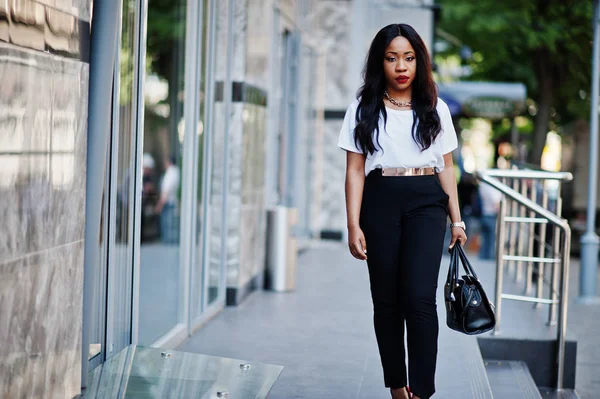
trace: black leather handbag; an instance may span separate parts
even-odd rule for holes
[[[449,328],[468,335],[480,334],[488,331],[494,328],[496,321],[493,304],[489,301],[483,288],[461,245],[457,242],[450,251],[451,257],[449,269],[444,291],[447,317],[447,324]],[[461,264],[466,274],[459,278],[459,263]]]

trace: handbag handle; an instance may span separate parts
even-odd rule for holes
[[[467,257],[465,252],[461,245],[459,243],[458,248],[458,254],[461,260],[461,262],[466,273],[466,274],[471,276],[478,280],[477,274],[476,273],[470,262]]]
[[[446,280],[446,284],[449,288],[447,291],[446,301],[453,301],[452,296],[453,289],[458,280],[458,270],[459,256],[456,250],[453,249],[457,246],[450,250],[450,263]]]
[[[452,292],[454,287],[458,280],[459,276],[459,262],[461,263],[466,274],[467,275],[472,277],[477,280],[478,280],[477,274],[475,273],[474,269],[468,259],[460,242],[457,242],[450,251],[451,258],[446,283],[450,288],[450,289],[446,298],[448,301],[452,301]]]

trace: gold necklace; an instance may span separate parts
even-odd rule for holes
[[[384,90],[384,94],[389,101],[393,104],[399,107],[411,107],[412,105],[412,101],[406,101],[408,102],[400,101],[400,102],[389,96],[387,90]]]

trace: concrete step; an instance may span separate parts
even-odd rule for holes
[[[516,361],[502,361],[486,360],[485,365],[488,378],[493,394],[495,398],[532,399],[543,399],[528,368],[524,362]]]
[[[540,392],[543,399],[580,399],[579,395],[576,391],[571,389],[567,389],[559,391],[549,388],[540,388]]]
[[[499,331],[486,333],[478,337],[481,352],[485,360],[522,361],[526,363],[537,386],[542,387],[551,387],[556,385],[556,342],[557,326],[548,324],[548,305],[543,305],[537,308],[532,304],[504,299],[502,303],[502,311]],[[577,357],[577,342],[571,331],[567,329],[564,383],[565,388],[574,389]],[[496,267],[493,262],[488,266],[480,261],[477,271],[484,284],[489,297],[494,302],[495,288],[494,284]],[[516,282],[512,273],[506,271],[504,278],[503,292],[518,295],[524,294],[524,281]]]

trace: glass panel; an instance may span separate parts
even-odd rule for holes
[[[186,2],[182,0],[168,1],[148,0],[147,51],[144,100],[145,106],[141,223],[139,317],[139,343],[150,344],[172,329],[181,319],[179,294],[181,290],[179,255],[180,247],[180,220],[187,215],[180,215],[182,154],[182,144],[185,130],[183,110],[184,106],[184,71]]]
[[[202,226],[204,214],[203,203],[204,146],[206,138],[205,132],[206,120],[205,112],[206,100],[206,92],[207,64],[209,56],[207,51],[208,45],[208,22],[210,18],[209,0],[203,0],[201,4],[202,10],[202,25],[201,42],[199,52],[200,65],[199,104],[199,119],[197,123],[198,156],[197,165],[198,170],[197,174],[198,182],[197,186],[196,203],[197,222],[196,229],[196,244],[197,248],[196,253],[195,265],[192,276],[193,280],[193,290],[191,296],[192,318],[196,318],[202,314],[202,291],[203,263]]]
[[[208,251],[209,255],[206,273],[206,286],[207,305],[212,304],[219,296],[220,290],[224,289],[221,285],[221,263],[222,243],[221,238],[223,226],[222,222],[223,208],[222,210],[224,182],[224,148],[226,133],[226,101],[231,99],[231,94],[224,93],[224,85],[227,67],[227,47],[226,42],[228,34],[228,1],[215,1],[216,25],[215,37],[224,39],[215,44],[214,53],[214,95],[213,99],[214,103],[212,119],[211,140],[211,156],[212,162],[209,200],[210,225],[206,230],[209,235],[208,240]]]
[[[98,245],[98,258],[97,265],[94,269],[93,305],[92,312],[90,332],[90,337],[89,370],[92,370],[103,362],[105,357],[106,306],[107,258],[108,253],[107,244],[107,240],[108,222],[107,218],[108,212],[109,185],[110,181],[106,172],[101,203],[101,218]],[[110,162],[110,154],[107,154],[107,162]]]
[[[282,366],[251,362],[236,359],[212,356],[153,348],[131,346],[90,374],[88,388],[82,397],[91,398],[121,397],[124,390],[126,398],[166,398],[170,397],[187,398],[217,398],[219,392],[227,393],[229,398],[265,398],[283,370]]]
[[[109,233],[108,274],[109,282],[107,316],[108,328],[107,341],[108,348],[107,358],[119,352],[131,343],[131,327],[133,248],[133,220],[131,213],[134,202],[133,178],[135,178],[133,149],[135,142],[135,133],[136,113],[134,100],[135,82],[136,20],[137,2],[123,2],[121,44],[119,51],[119,70],[117,98],[117,105],[114,109],[117,123],[114,127],[111,149],[112,158],[110,166],[111,186]]]

